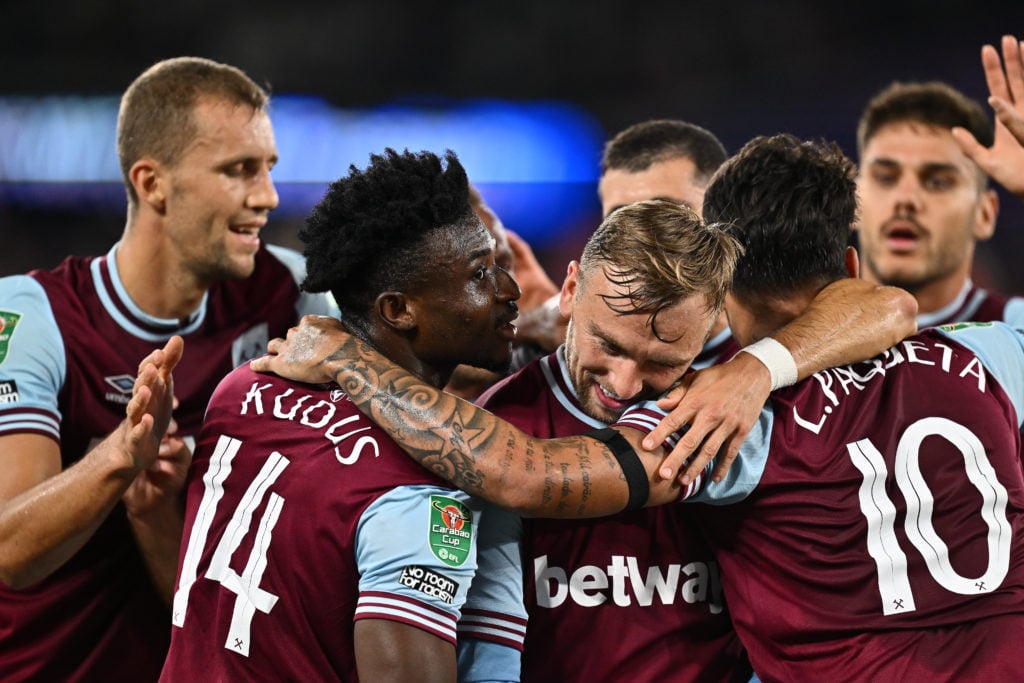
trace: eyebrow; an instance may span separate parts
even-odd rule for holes
[[[474,251],[469,254],[466,259],[467,263],[471,263],[476,260],[487,257],[491,253],[494,251],[493,247],[484,247],[486,248],[481,248]]]
[[[925,162],[917,172],[935,173],[933,172],[950,172],[961,173],[962,169],[955,164],[946,162]],[[878,158],[869,162],[869,166],[903,167],[903,164],[893,159],[887,158]]]
[[[591,321],[587,324],[587,331],[594,337],[611,347],[636,360],[632,355],[627,352],[624,346],[611,337]],[[652,363],[664,366],[674,366],[688,365],[692,363],[693,358],[683,358],[683,359],[663,357],[659,355],[650,355],[644,361],[645,365]],[[672,346],[671,342],[665,345]]]

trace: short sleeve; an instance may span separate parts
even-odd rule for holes
[[[30,432],[42,434],[59,441],[60,414],[58,408],[57,398],[66,376],[66,355],[62,337],[45,291],[37,281],[28,276],[20,275],[0,278],[0,435]]]
[[[709,477],[714,461],[704,470],[703,475],[693,482],[683,493],[682,500],[723,505],[737,502],[748,496],[758,484],[766,467],[774,419],[774,413],[770,400],[763,408],[757,421],[742,444],[738,455],[721,482],[711,482]],[[667,414],[653,401],[646,401],[633,406],[626,410],[613,427],[630,427],[648,435]],[[671,433],[662,445],[668,452],[676,446],[685,430]]]
[[[461,491],[422,485],[397,487],[383,495],[367,508],[359,522],[356,535],[356,561],[360,577],[358,602],[354,619],[376,618],[402,622],[425,630],[452,643],[456,643],[456,625],[477,567],[477,540],[480,503]]]

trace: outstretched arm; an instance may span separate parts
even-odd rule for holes
[[[671,433],[688,424],[689,428],[662,466],[659,476],[670,477],[695,453],[699,453],[697,464],[707,462],[719,452],[712,478],[720,481],[736,457],[741,444],[754,425],[771,390],[769,372],[762,362],[749,353],[738,353],[732,360],[688,375],[659,405],[672,411],[644,441],[644,447],[656,448]],[[795,362],[798,381],[829,367],[849,364],[874,356],[916,331],[917,303],[913,296],[902,289],[875,285],[856,278],[845,278],[832,283],[821,291],[799,317],[773,334],[773,338],[789,350]],[[683,483],[688,483],[698,470],[692,466],[686,468]]]
[[[988,44],[982,47],[981,59],[990,95],[988,101],[996,113],[994,144],[989,148],[984,147],[965,129],[957,127],[952,129],[952,134],[966,154],[970,157],[990,176],[1018,197],[1024,200],[1024,59],[1022,55],[1022,43],[1013,36],[1007,34],[1001,40],[1002,62],[996,48]]]
[[[160,397],[165,397],[165,377],[151,367],[142,372],[127,410],[129,416],[120,426],[73,465],[62,471],[58,444],[48,438],[32,434],[17,434],[0,438],[0,452],[5,469],[0,484],[0,580],[16,589],[27,587],[45,578],[69,560],[93,535],[136,477],[156,459],[160,440],[170,416],[170,405]]]
[[[384,429],[421,465],[465,491],[520,514],[551,517],[590,517],[615,513],[627,507],[631,492],[621,465],[609,447],[592,437],[578,436],[549,440],[532,437],[483,409],[434,388],[388,360],[365,343],[343,331],[340,321],[306,316],[299,327],[290,329],[288,340],[274,339],[268,347],[273,355],[251,361],[252,368],[306,381],[334,378],[357,407]],[[664,480],[656,474],[663,455],[660,449],[653,453],[638,453],[640,465],[650,490],[649,505],[678,500],[682,490],[672,479]],[[635,451],[639,447],[640,433],[625,427],[620,431]]]

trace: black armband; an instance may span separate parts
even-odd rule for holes
[[[636,452],[624,437],[614,429],[606,428],[585,434],[602,442],[611,450],[621,468],[627,484],[629,493],[628,502],[625,510],[632,510],[641,508],[645,506],[649,497],[650,487],[647,473]]]

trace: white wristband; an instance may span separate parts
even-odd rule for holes
[[[788,349],[778,341],[770,337],[766,337],[741,349],[741,351],[751,354],[763,363],[769,371],[772,391],[779,388],[790,386],[796,383],[798,376],[798,371],[794,358]]]

